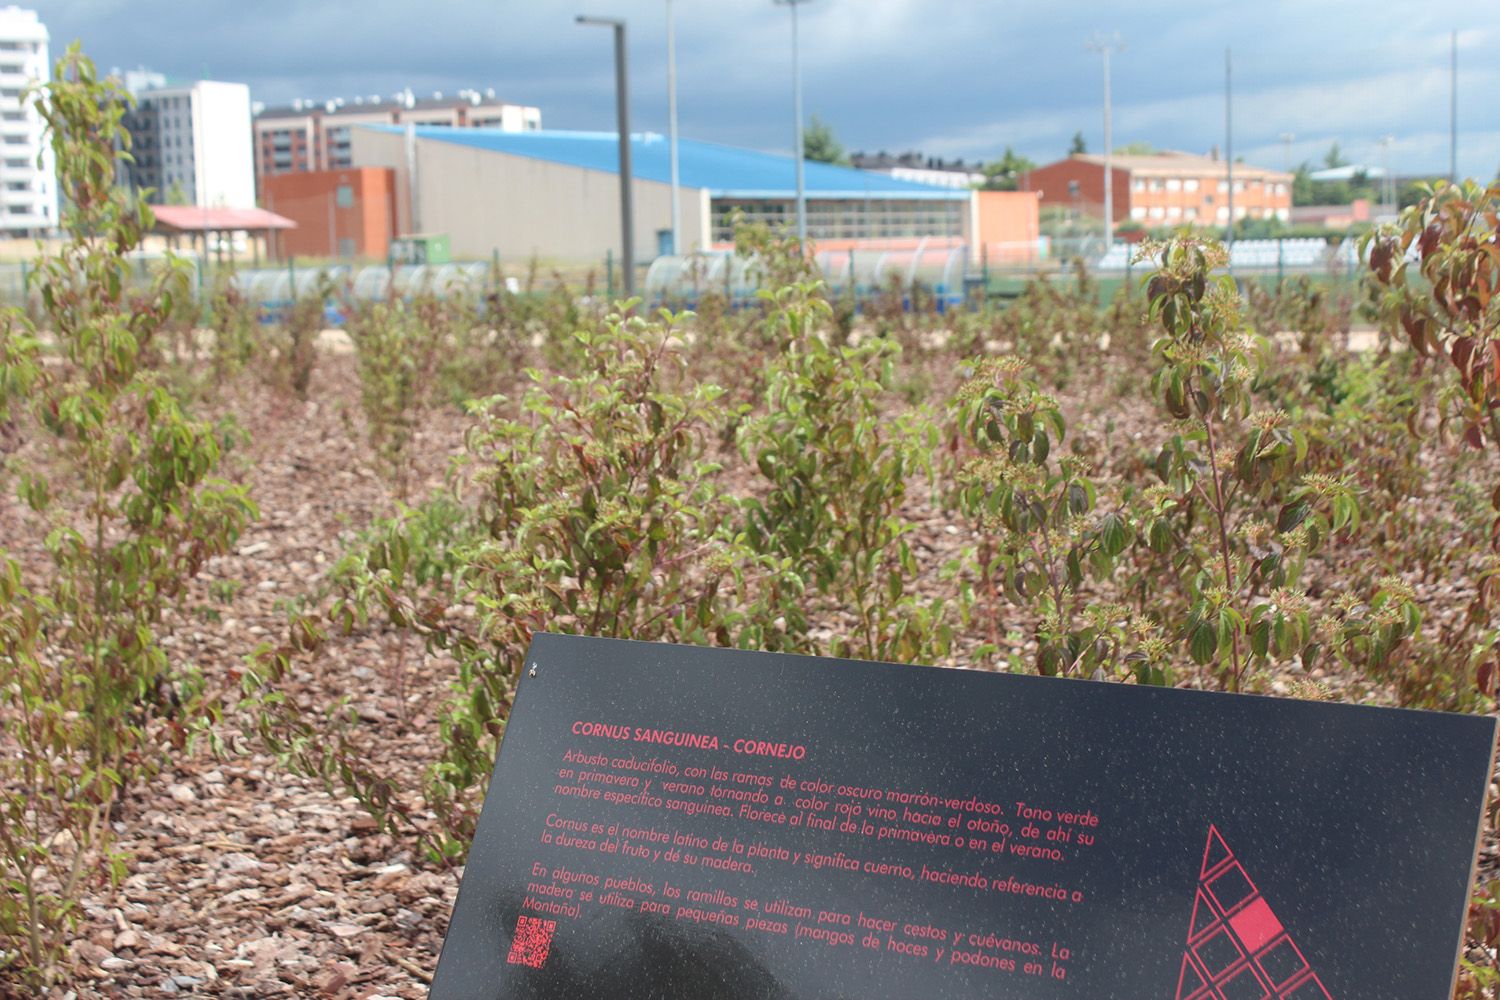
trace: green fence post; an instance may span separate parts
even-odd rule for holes
[[[1285,239],[1278,240],[1277,285],[1278,292],[1282,288],[1284,273],[1284,255]]]
[[[612,250],[606,250],[606,287],[607,297],[612,303],[615,297],[614,262]]]
[[[981,241],[981,285],[980,300],[981,306],[987,305],[990,279],[990,266],[988,256],[988,244]]]

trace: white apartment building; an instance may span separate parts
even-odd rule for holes
[[[50,81],[49,34],[35,11],[13,6],[0,7],[0,233],[10,236],[35,236],[56,228],[59,220],[59,202],[54,155],[45,134],[43,119],[25,95],[29,86]]]
[[[187,204],[203,207],[249,208],[255,206],[255,185],[249,88],[245,84],[202,80],[190,84],[158,86],[138,91],[136,106],[124,117],[131,135],[133,163],[127,170],[130,184],[137,189],[152,189],[151,201],[162,205],[180,197]]]

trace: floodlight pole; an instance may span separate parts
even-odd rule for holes
[[[799,44],[798,7],[809,0],[773,0],[776,4],[790,7],[791,17],[795,136],[795,167],[797,234],[799,244],[805,249],[807,241],[807,229],[804,166],[804,147],[802,93]]]
[[[1114,233],[1113,206],[1112,135],[1112,114],[1110,61],[1111,53],[1124,47],[1117,35],[1110,39],[1096,33],[1086,44],[1087,49],[1101,53],[1103,61],[1104,96],[1104,236],[1106,253],[1112,246]]]
[[[617,112],[622,239],[622,287],[627,298],[633,295],[635,280],[634,267],[631,144],[629,121],[626,56],[626,21],[619,19],[578,15],[575,20],[578,24],[612,27],[614,34]]]
[[[667,21],[667,64],[668,82],[670,182],[672,254],[682,254],[679,188],[678,117],[676,71],[675,20],[673,0],[665,0]]]
[[[1232,67],[1231,50],[1226,47],[1225,62],[1225,154],[1227,174],[1227,245],[1230,256],[1230,270],[1232,274],[1232,253],[1235,227],[1232,131]]]
[[[1291,162],[1292,155],[1291,148],[1296,136],[1294,132],[1282,132],[1279,137],[1285,147],[1284,162],[1284,167],[1287,173],[1292,173]]]
[[[1450,167],[1449,178],[1450,184],[1456,184],[1457,178],[1457,82],[1458,34],[1455,29],[1452,33],[1450,67]]]
[[[1390,171],[1389,162],[1389,150],[1395,139],[1394,135],[1388,134],[1380,137],[1378,141],[1381,151],[1382,169],[1381,202],[1385,205],[1394,208],[1396,199],[1395,193],[1396,189],[1395,183]]]

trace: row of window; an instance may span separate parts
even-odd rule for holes
[[[1195,178],[1137,178],[1132,181],[1132,192],[1159,192],[1164,190],[1170,192],[1197,192],[1200,187],[1200,181]],[[1247,184],[1253,189],[1259,189],[1263,186],[1266,193],[1270,194],[1283,195],[1287,193],[1287,184],[1281,183],[1263,182],[1259,180],[1234,181],[1234,193],[1246,191]],[[1229,190],[1228,180],[1217,181],[1217,191],[1223,193]]]
[[[1185,208],[1177,206],[1153,206],[1149,208],[1142,206],[1136,206],[1131,209],[1131,218],[1138,221],[1147,220],[1193,221],[1199,218],[1198,208],[1190,206]],[[1250,209],[1239,205],[1235,210],[1235,219],[1252,218],[1269,218],[1273,217],[1286,221],[1289,217],[1289,212],[1285,209]],[[1222,222],[1227,221],[1229,217],[1229,210],[1227,206],[1220,206],[1215,213],[1216,220]]]

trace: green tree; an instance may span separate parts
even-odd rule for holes
[[[983,189],[1012,191],[1018,188],[1021,175],[1036,168],[1037,164],[1028,158],[1018,154],[1007,145],[1001,159],[985,164],[982,169],[986,179],[983,184]]]
[[[1332,169],[1348,165],[1349,161],[1342,155],[1339,143],[1334,141],[1324,158],[1324,163],[1327,168]]]
[[[1152,144],[1144,141],[1135,141],[1115,148],[1114,152],[1119,155],[1154,155],[1160,151]]]
[[[1294,206],[1310,205],[1316,203],[1315,199],[1316,195],[1313,181],[1311,177],[1312,170],[1308,162],[1304,161],[1295,169],[1292,190],[1292,200]]]
[[[37,324],[13,308],[0,317],[0,418],[24,421],[51,445],[42,465],[14,458],[8,463],[38,535],[24,547],[47,557],[24,568],[0,548],[0,746],[0,898],[0,995],[13,974],[38,996],[54,978],[85,887],[122,879],[127,861],[112,846],[122,795],[149,778],[212,712],[194,670],[173,658],[161,638],[190,581],[209,560],[226,552],[255,509],[242,489],[213,478],[224,444],[215,428],[189,417],[149,363],[176,297],[187,294],[186,267],[174,261],[143,288],[131,287],[131,254],[153,223],[149,207],[114,184],[117,156],[128,156],[124,93],[103,80],[75,42],[35,98],[56,158],[65,237],[58,250],[40,257],[30,275],[43,312]]]
[[[831,127],[813,114],[804,130],[803,138],[804,158],[809,161],[843,165],[849,165],[849,158],[844,148],[837,139]]]
[[[1085,139],[1081,131],[1077,131],[1073,137],[1070,144],[1069,151],[1069,156],[1079,155],[1087,153],[1087,148]]]

